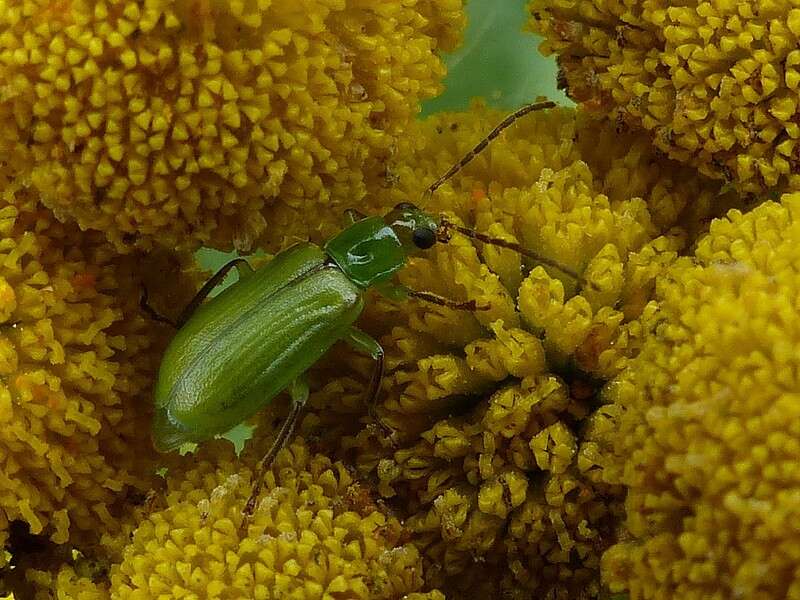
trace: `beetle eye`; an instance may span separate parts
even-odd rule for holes
[[[436,241],[436,234],[432,229],[425,227],[419,227],[413,230],[413,242],[419,249],[427,249],[433,246]]]
[[[407,202],[401,202],[395,206],[396,211],[397,210],[418,210],[418,209],[414,204]]]

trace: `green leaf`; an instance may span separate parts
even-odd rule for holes
[[[489,105],[504,109],[513,109],[521,105],[535,101],[538,96],[544,96],[560,104],[573,104],[556,86],[557,65],[553,57],[545,58],[537,50],[541,38],[523,30],[528,18],[527,0],[468,0],[467,7],[469,20],[464,43],[457,51],[445,57],[449,75],[445,79],[446,91],[438,97],[426,102],[423,108],[423,115],[441,111],[466,109],[474,97],[484,98]]]

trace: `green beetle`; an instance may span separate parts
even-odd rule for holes
[[[238,267],[241,280],[208,302],[198,306],[180,328],[163,357],[155,392],[156,415],[153,430],[154,445],[161,451],[173,450],[187,442],[200,442],[227,431],[254,414],[280,392],[288,388],[298,408],[304,403],[308,391],[301,377],[337,340],[344,340],[377,359],[369,396],[374,397],[382,374],[383,351],[377,341],[352,326],[364,308],[363,291],[376,285],[394,297],[416,293],[390,283],[392,276],[403,267],[408,256],[435,243],[439,225],[430,216],[411,205],[400,205],[384,218],[370,217],[356,221],[322,247],[303,242],[288,248],[256,272],[241,258],[228,264],[198,294],[202,300],[231,268]],[[444,299],[440,302],[473,309],[473,303],[456,304]]]
[[[270,262],[255,272],[243,258],[229,262],[205,284],[177,322],[179,329],[163,356],[155,391],[155,414],[152,434],[155,447],[160,451],[171,451],[188,442],[201,442],[228,431],[253,415],[283,390],[289,390],[292,408],[268,454],[263,458],[246,512],[252,511],[263,472],[292,433],[298,417],[309,395],[303,374],[337,341],[344,340],[377,361],[366,396],[372,416],[383,373],[383,350],[378,342],[353,326],[364,307],[364,291],[373,286],[393,299],[413,297],[458,309],[479,310],[474,301],[456,302],[429,293],[411,290],[391,281],[394,276],[406,263],[408,257],[432,247],[436,242],[447,242],[453,229],[483,242],[510,248],[580,279],[561,265],[512,243],[490,237],[429,214],[411,204],[400,204],[383,217],[367,217],[354,211],[346,211],[352,223],[322,247],[302,242],[277,254]],[[457,164],[426,190],[431,195],[441,184],[457,172],[514,120],[531,111],[554,106],[550,101],[528,105],[509,116]],[[233,267],[239,271],[240,280],[206,303],[202,303]],[[147,306],[145,296],[142,306],[157,318]]]

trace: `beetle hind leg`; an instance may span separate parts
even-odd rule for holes
[[[143,286],[141,292],[139,305],[141,310],[150,318],[154,321],[167,324],[177,328],[178,326],[177,322],[162,315],[155,310],[149,303],[149,294],[147,288]]]
[[[180,327],[185,324],[197,309],[216,287],[223,282],[229,272],[235,267],[241,279],[246,276],[253,273],[253,269],[245,259],[241,258],[235,258],[224,265],[209,279],[185,308],[178,318],[176,326]]]
[[[297,424],[298,419],[309,397],[309,389],[308,384],[304,377],[300,375],[291,385],[288,390],[292,399],[289,413],[283,423],[276,438],[268,451],[259,462],[253,482],[253,488],[243,510],[243,519],[241,525],[242,530],[246,527],[255,509],[256,503],[260,494],[266,472],[271,466],[278,453],[291,438]]]

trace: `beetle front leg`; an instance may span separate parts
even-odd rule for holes
[[[375,360],[375,364],[366,395],[366,402],[370,418],[377,423],[386,434],[390,440],[394,439],[394,430],[384,422],[377,413],[377,400],[384,372],[384,364],[385,352],[378,341],[355,327],[350,327],[344,339],[351,347],[370,356]]]
[[[349,226],[368,217],[367,215],[360,211],[356,209],[352,208],[344,209],[345,223]]]
[[[380,286],[376,286],[377,290],[383,295],[389,299],[398,301],[410,298],[416,298],[422,301],[457,310],[462,310],[471,312],[489,310],[491,306],[485,305],[478,305],[475,300],[463,301],[452,300],[431,292],[414,290],[398,283],[385,283]]]
[[[309,387],[304,375],[294,380],[288,390],[291,397],[290,411],[283,424],[274,442],[259,463],[254,480],[251,494],[243,510],[243,519],[241,525],[243,531],[254,511],[256,503],[262,487],[265,473],[271,466],[278,452],[283,448],[294,432],[298,419],[309,397]]]

